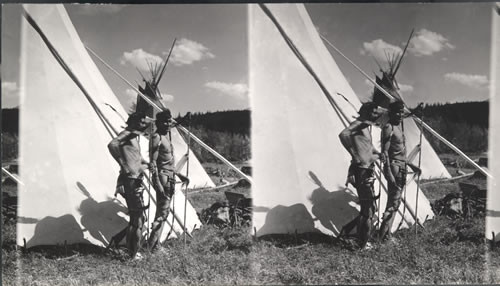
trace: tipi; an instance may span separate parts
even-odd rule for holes
[[[338,135],[356,116],[361,103],[322,41],[304,6],[300,4],[249,5],[249,31],[250,93],[252,100],[252,141],[254,177],[253,192],[254,212],[253,221],[258,235],[277,233],[312,232],[320,231],[329,234],[337,235],[341,227],[358,214],[355,189],[344,187],[350,157],[339,142]],[[434,216],[429,203],[421,191],[417,200],[417,187],[415,182],[410,182],[406,188],[406,202],[402,204],[392,230],[401,225],[405,227],[414,223],[417,215],[419,224]],[[422,169],[425,177],[449,177],[448,173],[428,142],[424,140],[422,146]],[[419,130],[414,126],[407,125],[405,130],[409,151],[416,146]],[[375,191],[381,193],[380,203],[383,208],[386,202],[385,183],[382,178],[382,185],[375,183]],[[373,128],[373,137],[380,146],[380,130]]]
[[[85,49],[63,5],[24,5],[25,18],[22,22],[21,51],[20,176],[24,184],[19,189],[18,227],[17,244],[28,246],[79,243],[89,243],[106,246],[112,236],[127,225],[126,207],[121,197],[113,198],[119,168],[107,150],[106,145],[125,125],[126,113]],[[201,224],[191,204],[187,204],[187,217],[184,222],[184,197],[178,183],[171,207],[176,212],[167,219],[176,234],[183,233],[184,225],[189,233]],[[192,152],[189,155],[189,175],[192,187],[213,187],[214,185]],[[183,157],[188,147],[177,131],[172,129],[172,136],[177,158]],[[152,188],[146,187],[153,194],[150,199],[146,191],[144,201],[150,202],[149,217],[154,218],[154,192]],[[141,138],[143,157],[147,159],[147,138]],[[166,227],[163,236],[164,240],[170,228]],[[186,172],[184,165],[182,172]]]
[[[500,240],[500,193],[498,189],[500,174],[500,164],[497,159],[500,153],[500,146],[496,143],[500,138],[500,134],[499,127],[497,123],[500,122],[500,117],[497,111],[500,107],[500,101],[498,83],[498,78],[500,75],[500,56],[499,52],[500,38],[500,3],[495,3],[492,12],[491,51],[490,84],[490,110],[494,111],[490,113],[489,121],[491,122],[490,126],[489,147],[489,157],[494,159],[488,161],[488,164],[494,178],[488,178],[487,212],[486,217],[486,229],[485,238],[491,239],[495,242]]]

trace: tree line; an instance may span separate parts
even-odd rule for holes
[[[190,122],[186,115],[182,116],[178,115],[176,120],[181,121],[185,126],[189,124],[193,127],[205,129],[209,131],[226,132],[231,134],[250,135],[251,121],[251,114],[250,110],[233,110],[229,111],[222,111],[201,113],[199,112],[191,113]]]
[[[483,152],[488,150],[489,104],[488,100],[478,102],[468,102],[424,105],[422,112],[425,122],[456,146],[465,152]],[[189,122],[186,115],[182,116],[178,115],[176,119],[183,122],[184,126],[191,128],[191,132],[229,160],[242,162],[251,158],[250,134],[251,130],[251,110],[233,110],[227,111],[192,113]],[[10,160],[16,158],[18,150],[18,118],[19,110],[15,109],[2,109],[2,160]],[[191,144],[192,149],[199,157],[201,161],[210,162],[217,161],[215,157],[196,144]],[[450,149],[433,136],[425,132],[426,137],[438,153],[449,153]]]
[[[422,112],[424,121],[445,138],[464,152],[485,152],[488,148],[489,108],[489,101],[479,101],[477,102],[468,102],[424,105]],[[438,153],[448,153],[452,151],[436,138],[427,132],[423,132],[428,140]]]
[[[189,119],[187,115],[181,116],[177,116],[176,120],[183,123],[184,127],[191,127],[191,132],[216,151],[227,159],[234,162],[241,162],[251,159],[251,144],[250,140],[251,114],[250,110],[232,110],[230,111],[207,112],[203,113],[192,113]],[[213,155],[197,144],[193,144],[190,146],[201,162],[217,162],[217,159]]]
[[[190,127],[191,131],[204,142],[226,158],[231,161],[240,162],[250,159],[251,155],[250,148],[250,135],[251,115],[250,110],[233,110],[231,111],[208,112],[202,113],[192,113],[189,121],[185,114],[183,118],[179,115],[176,119],[182,122],[185,127]],[[5,161],[17,158],[18,150],[19,111],[16,107],[15,109],[2,109],[2,159]],[[202,162],[214,162],[218,160],[214,156],[197,144],[191,144],[192,149]]]

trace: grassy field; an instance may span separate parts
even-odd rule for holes
[[[366,283],[389,284],[465,284],[500,283],[500,247],[493,247],[484,240],[484,217],[451,220],[443,215],[425,223],[416,236],[414,229],[401,230],[395,234],[398,243],[376,244],[371,251],[349,251],[345,244],[333,238],[317,235],[279,236],[255,239],[251,234],[251,230],[247,228],[220,229],[213,226],[205,226],[188,239],[186,247],[181,240],[168,240],[160,251],[146,254],[145,259],[138,261],[129,261],[123,253],[107,253],[98,248],[82,245],[33,249],[24,252],[15,248],[15,220],[8,210],[3,210],[2,261],[2,285],[176,285],[209,284],[214,285],[237,284],[355,284]],[[217,191],[203,192],[191,194],[190,199],[198,211],[217,201],[224,201],[224,189]],[[424,191],[431,201],[441,198],[448,193],[458,191],[458,181],[426,185]],[[234,191],[250,195],[250,188],[239,188]],[[15,195],[15,187],[6,187],[2,191]]]

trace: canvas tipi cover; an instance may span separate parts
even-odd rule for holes
[[[252,142],[254,181],[252,189],[254,206],[254,223],[258,236],[273,233],[312,232],[319,231],[336,236],[342,226],[358,214],[358,209],[356,192],[352,187],[346,188],[345,183],[350,156],[341,144],[338,135],[356,116],[361,103],[323,43],[304,6],[300,4],[268,4],[264,5],[249,5],[249,52],[250,74],[249,86],[252,108]],[[433,217],[430,204],[420,191],[417,212],[416,183],[411,181],[407,187],[407,203],[402,205],[394,224],[393,231],[402,222],[402,226],[413,224],[416,211],[420,222]],[[428,143],[424,141],[422,170],[430,177],[450,176]],[[381,190],[381,205],[385,208],[386,198],[384,187],[375,183],[375,189],[377,193]],[[380,146],[380,129],[373,128],[374,146]],[[405,131],[418,134],[418,129]],[[413,145],[419,142],[408,142]]]
[[[125,125],[126,113],[86,51],[63,5],[23,5],[28,16],[22,21],[21,51],[20,154],[20,177],[24,184],[19,189],[18,227],[17,242],[21,245],[26,241],[26,247],[67,243],[89,243],[106,246],[112,236],[127,225],[126,206],[121,197],[113,198],[119,167],[107,150],[107,144]],[[189,169],[192,186],[215,186],[191,151]],[[184,198],[178,183],[174,200],[176,215],[168,219],[178,234],[183,231]],[[173,130],[172,136],[177,158],[181,157],[188,148],[177,131]],[[192,206],[188,203],[186,226],[189,231],[201,224]],[[147,138],[141,138],[143,157],[147,159]],[[153,195],[151,199],[150,218],[154,218],[154,190],[149,188]],[[144,201],[150,201],[146,191]],[[163,239],[170,228],[166,227]]]
[[[495,143],[500,139],[500,127],[498,124],[500,117],[498,111],[500,107],[500,101],[498,83],[498,76],[500,76],[500,57],[498,48],[500,44],[500,4],[496,3],[492,11],[491,51],[490,84],[490,97],[491,111],[489,120],[490,122],[489,156],[490,160],[488,162],[493,178],[488,178],[487,210],[486,223],[486,230],[485,237],[496,241],[500,240],[500,193],[498,189],[500,174],[500,162],[494,159],[499,157],[500,151],[499,145]]]

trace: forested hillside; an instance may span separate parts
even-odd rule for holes
[[[423,110],[424,121],[451,142],[465,152],[484,152],[488,149],[489,101],[480,102],[469,102],[446,104],[438,104],[424,105]],[[233,111],[225,111],[201,113],[192,113],[190,122],[186,117],[177,116],[177,120],[181,121],[185,127],[190,127],[192,132],[207,144],[231,161],[244,161],[251,158],[250,142],[251,126],[251,110],[235,110]],[[2,160],[10,160],[17,157],[18,125],[18,109],[2,109]],[[205,151],[197,144],[192,143],[192,148],[202,161],[216,161],[215,157]],[[426,132],[426,136],[438,153],[449,153],[450,149]]]
[[[446,104],[437,104],[425,105],[423,109],[424,121],[444,137],[464,152],[482,152],[487,151],[488,146],[489,108],[489,101],[482,101],[480,102],[469,102]],[[447,153],[451,150],[431,135],[425,132],[427,138],[438,153]]]
[[[190,122],[185,116],[177,118],[178,121],[182,122],[185,127],[191,127],[191,132],[216,151],[229,160],[239,162],[251,159],[251,144],[250,137],[251,115],[250,110],[238,110],[234,111],[227,111],[200,113],[192,113]],[[192,149],[198,156],[201,161],[208,162],[214,162],[218,160],[207,151],[197,144],[191,144]]]
[[[250,145],[250,119],[251,115],[249,110],[236,110],[232,111],[211,112],[203,113],[192,113],[190,124],[187,118],[178,117],[177,120],[181,121],[186,128],[190,127],[191,131],[208,145],[229,160],[239,162],[247,160],[251,158]],[[2,109],[2,160],[6,161],[11,160],[17,157],[18,147],[17,145],[19,124],[18,115],[18,109]],[[214,156],[204,150],[194,142],[191,146],[192,150],[198,155],[201,161],[210,162],[218,160]]]

